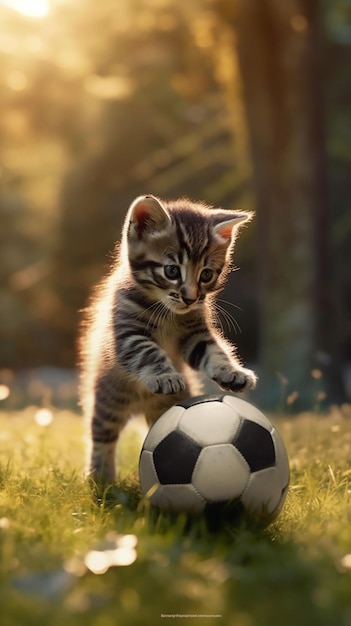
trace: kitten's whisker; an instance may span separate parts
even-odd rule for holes
[[[151,313],[150,317],[146,326],[146,330],[148,330],[151,325],[158,326],[162,318],[164,308],[164,304],[163,303],[159,301],[159,302],[155,303],[155,310]]]
[[[227,318],[231,319],[232,322],[234,326],[234,332],[239,333],[243,332],[242,331],[240,326],[236,319],[228,312],[225,308],[218,304],[218,302],[221,302],[239,310],[242,311],[242,308],[239,306],[230,301],[228,301],[222,298],[218,298],[215,305],[221,308],[223,315],[227,316]]]
[[[152,303],[151,305],[143,309],[139,315],[138,315],[136,319],[138,319],[145,313],[151,309],[158,306],[159,304],[158,300],[157,302]]]
[[[216,302],[216,308],[218,311],[223,317],[228,327],[228,331],[232,330],[236,333],[241,333],[241,328],[239,324],[235,318],[223,307]]]
[[[159,303],[160,307],[157,309],[158,313],[157,318],[156,316],[155,324],[162,327],[165,319],[170,312],[168,308],[166,306],[161,300]]]
[[[233,307],[241,311],[243,311],[243,309],[239,306],[230,301],[224,300],[223,298],[219,298],[218,297],[217,302],[223,302],[223,303]]]
[[[212,313],[215,319],[215,323],[219,326],[222,332],[222,334],[226,334],[224,332],[224,327],[222,321],[220,317],[220,308],[216,303],[214,307],[213,308]]]
[[[219,313],[218,315],[216,311],[216,315],[217,323],[219,324],[221,331],[223,335],[225,334],[224,329],[224,327],[221,319]]]
[[[147,307],[138,315],[136,319],[139,319],[150,310],[154,309],[148,317],[147,315],[147,322],[145,326],[144,334],[147,334],[151,325],[153,325],[153,319],[155,315],[157,312],[159,306],[159,302],[154,302],[156,303],[152,303],[149,307]]]
[[[172,313],[165,304],[161,301],[160,301],[159,305],[160,305],[157,310],[156,318],[154,323],[160,328],[162,333],[162,331],[165,325],[164,322],[168,315],[173,322],[172,317]]]

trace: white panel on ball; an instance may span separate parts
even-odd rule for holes
[[[168,435],[177,428],[181,416],[184,412],[184,408],[180,406],[175,405],[165,412],[153,425],[146,438],[143,447],[152,452],[160,442]]]
[[[147,493],[154,485],[158,485],[159,481],[155,469],[153,459],[153,453],[143,449],[140,459],[139,471],[140,477],[141,486],[143,494],[147,494]]]
[[[250,420],[260,425],[265,428],[270,432],[271,432],[273,426],[269,419],[264,415],[261,411],[251,404],[239,398],[234,397],[229,395],[225,395],[223,399],[223,403],[229,406],[237,412],[242,418]]]
[[[202,446],[225,443],[230,441],[234,436],[240,424],[240,419],[230,406],[226,406],[221,402],[214,401],[212,402],[205,402],[189,407],[184,413],[180,419],[179,425],[183,432],[189,436]]]
[[[221,444],[207,447],[202,450],[199,457],[194,470],[192,482],[195,487],[200,493],[205,498],[210,501],[221,501],[234,498],[239,497],[245,488],[249,480],[250,474],[249,466],[239,452],[230,444]]]
[[[289,462],[284,442],[278,431],[274,428],[272,433],[272,437],[275,449],[276,457],[276,466],[280,476],[282,483],[282,487],[286,487],[288,484],[290,475]]]
[[[251,475],[249,483],[242,496],[241,499],[244,505],[249,511],[256,512],[259,514],[263,512],[262,509],[263,504],[268,514],[272,513],[277,507],[282,497],[282,489],[281,480],[278,472],[274,466],[257,472]]]
[[[184,485],[160,485],[156,491],[151,495],[150,500],[153,505],[158,505],[163,511],[186,512],[197,514],[201,513],[205,507],[205,501],[191,484]]]

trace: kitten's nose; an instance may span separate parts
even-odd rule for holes
[[[196,302],[196,298],[189,298],[183,295],[182,298],[184,303],[188,306]]]

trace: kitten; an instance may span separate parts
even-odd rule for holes
[[[84,411],[90,426],[89,470],[94,477],[106,481],[115,480],[115,448],[120,432],[131,416],[144,413],[149,426],[167,409],[180,400],[198,393],[191,375],[191,369],[203,372],[224,390],[237,391],[254,387],[256,382],[255,373],[241,366],[235,355],[235,350],[217,329],[214,300],[215,296],[223,287],[230,268],[230,259],[238,226],[251,218],[251,213],[217,210],[188,200],[162,201],[150,195],[136,198],[128,211],[123,229],[122,241],[110,274],[100,287],[94,302],[88,311],[81,342],[82,368],[81,394]]]

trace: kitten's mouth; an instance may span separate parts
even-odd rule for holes
[[[178,299],[172,298],[170,302],[168,302],[168,308],[174,313],[182,315],[192,311],[198,308],[200,303],[198,299],[186,302],[185,302],[179,298]]]
[[[181,305],[178,307],[177,308],[177,313],[184,314],[185,314],[196,309],[198,304],[197,302],[190,305]]]

